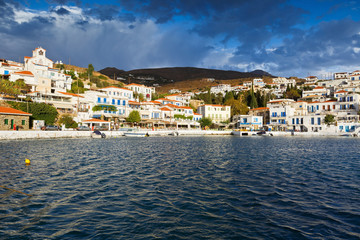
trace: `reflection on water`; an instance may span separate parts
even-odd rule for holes
[[[360,180],[359,139],[326,138],[322,139],[315,138],[217,137],[152,137],[148,138],[86,139],[7,141],[0,142],[0,184],[34,195],[30,197],[0,188],[0,239],[216,239],[312,239],[317,238],[360,239]],[[31,160],[30,167],[24,164],[25,157]]]

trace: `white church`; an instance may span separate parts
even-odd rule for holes
[[[70,90],[71,88],[72,79],[70,75],[65,74],[58,69],[54,68],[54,62],[46,57],[46,49],[39,47],[33,50],[32,57],[24,56],[24,69],[21,71],[16,71],[10,74],[10,81],[15,81],[18,79],[24,79],[25,83],[32,86],[32,91],[47,93],[56,93],[61,91],[66,92],[66,90]]]

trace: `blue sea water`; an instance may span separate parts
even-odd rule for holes
[[[0,239],[360,239],[360,139],[354,138],[208,137],[169,137],[125,138],[111,139],[81,139],[4,141],[0,143],[0,185],[15,189],[33,195],[28,196],[12,191],[0,188]],[[25,157],[31,159],[31,165],[25,166]]]

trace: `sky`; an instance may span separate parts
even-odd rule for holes
[[[23,56],[30,56],[35,48],[41,46],[47,50],[47,57],[54,61],[61,61],[86,68],[91,62],[97,71],[109,66],[125,70],[167,67],[193,67],[240,71],[264,70],[276,76],[288,77],[292,76],[303,77],[314,75],[320,78],[329,78],[333,72],[350,72],[360,69],[360,0],[176,0],[111,0],[107,1],[29,0],[0,0],[0,58],[23,62]]]

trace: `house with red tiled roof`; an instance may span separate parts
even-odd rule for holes
[[[13,129],[28,130],[29,128],[29,122],[31,114],[23,111],[8,107],[0,107],[0,130],[15,130]]]

